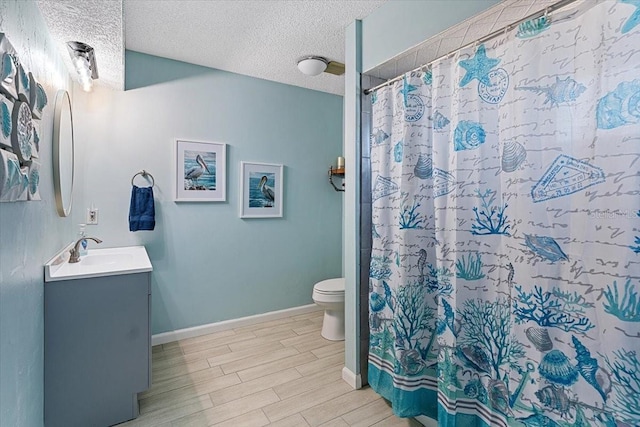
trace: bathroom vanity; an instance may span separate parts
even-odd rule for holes
[[[66,263],[64,251],[45,265],[45,378],[44,383],[45,427],[84,427],[88,426],[105,427],[120,423],[138,416],[137,394],[151,386],[150,279],[152,268],[144,246],[126,248],[92,249],[76,264]]]

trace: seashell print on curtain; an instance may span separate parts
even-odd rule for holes
[[[511,32],[433,64],[429,71],[408,73],[398,82],[374,92],[371,136],[373,249],[371,258],[369,306],[370,339],[368,380],[372,388],[391,402],[396,415],[407,417],[426,415],[447,426],[588,427],[640,426],[640,24],[639,0],[606,1],[582,2],[515,27]]]

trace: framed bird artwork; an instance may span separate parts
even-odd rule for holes
[[[175,202],[226,202],[226,144],[220,143],[181,140],[177,139],[174,147],[175,163]]]
[[[241,195],[240,202],[240,218],[271,218],[283,216],[283,172],[284,166],[280,164],[274,164],[247,162],[242,161],[240,169],[240,180],[241,186],[240,191]]]

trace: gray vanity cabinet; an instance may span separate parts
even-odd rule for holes
[[[106,427],[137,417],[138,411],[136,394],[149,388],[151,383],[150,284],[150,272],[56,281],[45,283],[45,427]]]

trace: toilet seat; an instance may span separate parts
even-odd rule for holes
[[[316,288],[315,292],[316,294],[327,295],[344,295],[344,291],[329,291],[317,290]]]
[[[338,278],[336,279],[330,279],[319,282],[314,286],[313,290],[312,299],[315,301],[329,303],[344,303],[344,278]]]
[[[321,294],[333,295],[338,294],[344,294],[345,290],[345,283],[344,278],[338,278],[334,279],[330,279],[319,282],[314,285],[314,291]]]

